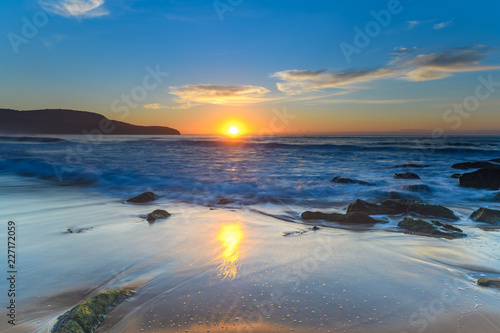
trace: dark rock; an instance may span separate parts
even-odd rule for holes
[[[400,186],[400,189],[406,191],[424,193],[426,192],[431,194],[432,190],[428,185],[422,184],[406,184],[408,185],[404,185]]]
[[[149,222],[153,222],[157,220],[164,219],[168,218],[171,214],[168,212],[164,210],[159,209],[157,210],[156,210],[146,216],[146,220]]]
[[[66,230],[70,233],[81,233],[85,231],[92,229],[90,228],[81,228],[71,227]]]
[[[481,278],[476,280],[476,283],[481,286],[487,287],[492,286],[499,288],[500,288],[500,279],[498,278]]]
[[[473,212],[470,217],[473,220],[477,222],[483,222],[488,223],[494,225],[500,225],[500,212],[499,210],[495,210],[484,208],[479,208],[479,209]]]
[[[314,227],[309,228],[306,230],[301,231],[285,232],[281,235],[284,236],[301,235],[308,232],[312,231],[316,231],[320,229],[320,228],[316,226],[312,226]]]
[[[457,169],[464,169],[462,170],[469,169],[500,169],[500,165],[498,164],[491,163],[487,161],[476,161],[472,162],[467,162],[459,163],[452,165],[452,168]]]
[[[498,163],[500,163],[500,158],[495,158],[497,159],[491,159],[490,161]]]
[[[227,198],[220,198],[217,202],[218,205],[227,205],[235,203],[235,200]]]
[[[353,179],[337,176],[332,179],[331,182],[343,184],[358,184],[366,186],[373,186],[373,184],[359,180]]]
[[[153,201],[157,199],[158,197],[157,195],[152,192],[145,192],[143,193],[138,195],[134,197],[127,200],[127,202],[136,203],[144,203]]]
[[[457,173],[455,174],[453,174],[448,178],[452,178],[457,179],[462,175]]]
[[[395,168],[422,168],[429,167],[428,165],[414,164],[410,163],[410,164],[397,165],[393,167]]]
[[[414,232],[420,234],[436,236],[440,237],[453,238],[460,238],[467,236],[460,229],[453,227],[449,225],[445,225],[439,222],[435,221],[430,222],[419,219],[408,217],[406,217],[398,223],[398,226],[408,231]],[[459,230],[453,230],[450,228],[458,229]]]
[[[458,179],[458,184],[463,187],[470,188],[483,189],[500,190],[500,170],[496,169],[481,169],[474,172],[462,174]]]
[[[459,218],[449,209],[443,206],[437,205],[432,205],[418,200],[400,199],[391,199],[383,200],[377,203],[369,203],[359,199],[351,203],[347,208],[347,213],[361,212],[370,215],[395,215],[412,213],[424,216],[431,216],[455,220]]]
[[[106,317],[107,313],[123,301],[133,296],[134,292],[131,290],[113,290],[111,291],[101,293],[94,297],[89,301],[84,302],[76,306],[59,317],[51,330],[52,333],[93,333]]]
[[[407,173],[395,173],[393,177],[393,178],[398,179],[420,179],[420,178],[417,174],[409,172],[405,172]]]
[[[373,224],[381,222],[372,218],[368,215],[363,213],[353,213],[343,214],[333,213],[327,214],[327,213],[307,211],[301,214],[302,219],[306,220],[317,219],[324,220],[333,222],[355,224]]]
[[[444,224],[438,221],[430,221],[433,223],[437,226],[441,227],[448,230],[459,232],[463,232],[463,230],[459,228],[453,226],[449,224]]]

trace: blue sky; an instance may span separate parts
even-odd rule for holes
[[[184,133],[215,133],[232,120],[245,125],[249,133],[268,129],[277,109],[293,115],[274,134],[306,132],[388,132],[443,129],[450,133],[499,129],[500,86],[495,88],[482,98],[474,106],[476,89],[483,81],[500,82],[500,26],[498,1],[484,1],[472,4],[464,1],[294,1],[213,0],[179,1],[51,0],[37,1],[22,0],[0,4],[1,56],[0,107],[19,109],[64,108],[94,111],[112,118],[139,124],[172,126]],[[152,71],[161,72],[158,81],[147,77]],[[469,111],[452,106],[469,102]],[[123,95],[128,95],[131,102],[125,103]],[[145,77],[149,89],[144,88]]]

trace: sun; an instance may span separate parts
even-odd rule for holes
[[[228,131],[229,135],[234,136],[236,136],[240,134],[240,129],[236,126],[232,125],[234,126],[229,127]]]

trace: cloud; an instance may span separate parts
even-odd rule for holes
[[[410,81],[426,81],[446,78],[451,76],[455,73],[500,69],[500,66],[486,66],[480,64],[485,55],[493,51],[493,49],[482,45],[449,49],[439,53],[421,54],[415,55],[419,50],[415,47],[411,48],[397,47],[390,53],[394,56],[386,66],[370,70],[333,73],[327,70],[312,71],[304,70],[287,70],[274,73],[270,76],[284,82],[277,82],[277,88],[288,95],[293,95],[330,88],[346,89],[358,83],[363,83],[392,78],[404,79]]]
[[[259,103],[272,100],[272,98],[264,98],[263,96],[269,92],[269,90],[263,87],[247,85],[239,86],[221,86],[206,84],[200,84],[196,85],[187,85],[179,87],[169,87],[169,93],[176,96],[175,101],[181,105],[173,108],[179,108],[184,109],[203,104],[228,105],[241,105]]]
[[[435,24],[433,27],[434,30],[437,30],[445,28],[449,26],[453,23],[453,19],[452,19],[448,21]]]
[[[381,68],[374,70],[355,71],[336,73],[332,73],[325,70],[316,71],[316,72],[304,70],[288,70],[275,73],[270,76],[286,82],[276,83],[279,90],[289,95],[294,95],[310,91],[315,91],[326,88],[343,88],[348,85],[362,82],[366,82],[384,78],[394,77],[398,75],[398,71],[391,68]]]
[[[422,23],[422,21],[418,21],[414,20],[412,21],[408,21],[406,22],[408,25],[406,29],[409,30],[413,29],[414,28],[418,25]]]
[[[149,109],[155,109],[153,110],[165,108],[167,107],[161,105],[158,103],[155,103],[151,104],[147,104],[143,106],[144,108]]]
[[[453,73],[492,70],[500,69],[500,66],[485,66],[480,64],[486,54],[491,53],[494,49],[481,45],[475,46],[450,49],[440,53],[422,54],[417,56],[406,63],[410,68],[413,67],[406,75],[406,79],[413,81],[425,81],[445,78],[451,76]]]
[[[109,14],[109,11],[103,8],[104,0],[42,0],[39,4],[46,10],[58,15],[65,17],[90,18],[103,16]]]

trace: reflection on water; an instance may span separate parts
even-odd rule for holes
[[[221,265],[218,268],[218,277],[224,280],[234,280],[236,276],[237,272],[238,261],[240,256],[240,243],[243,238],[243,232],[239,223],[234,223],[236,224],[223,225],[218,233],[217,238],[221,245],[223,251],[220,257],[223,261]]]

